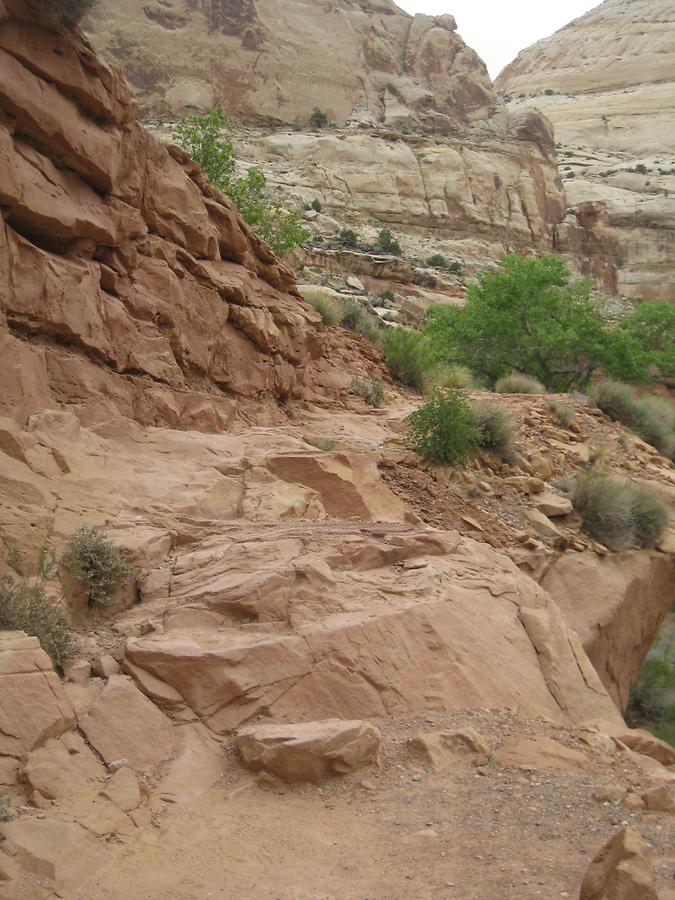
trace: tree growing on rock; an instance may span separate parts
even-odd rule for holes
[[[309,238],[309,231],[301,225],[303,212],[300,208],[288,209],[280,191],[273,192],[269,189],[265,175],[259,168],[251,167],[244,176],[236,177],[236,154],[231,123],[221,110],[217,108],[204,115],[192,115],[182,118],[176,126],[175,135],[179,144],[201,167],[215,188],[231,199],[242,217],[280,257]]]

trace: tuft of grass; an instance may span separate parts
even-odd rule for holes
[[[363,399],[366,404],[374,408],[378,408],[382,405],[384,398],[384,382],[380,379],[372,377],[367,378],[353,377],[351,384],[351,390]]]
[[[422,333],[402,328],[395,328],[386,332],[383,337],[383,345],[385,360],[395,381],[418,391],[422,391],[424,385],[425,377],[434,366],[434,359],[430,345],[426,337]]]
[[[381,339],[381,327],[374,316],[370,315],[361,303],[355,300],[348,300],[343,302],[340,314],[339,323],[346,329],[358,333],[373,345],[378,346]]]
[[[675,454],[675,408],[668,398],[646,397],[639,397],[629,385],[608,379],[594,386],[591,396],[597,407],[614,420],[622,423],[665,456],[672,459]]]
[[[424,380],[424,387],[425,393],[429,393],[435,388],[448,388],[471,389],[479,387],[475,374],[467,367],[457,364],[438,363],[428,372]]]
[[[658,544],[667,526],[668,516],[665,505],[652,491],[606,474],[592,470],[578,475],[574,480],[572,497],[575,508],[581,516],[584,530],[611,550],[618,551],[634,548],[652,547]]]
[[[461,463],[480,442],[481,436],[476,426],[473,413],[463,394],[455,390],[440,390],[436,389],[426,402],[406,419],[409,440],[413,449],[426,459],[438,463]]]
[[[55,665],[60,667],[65,660],[77,653],[77,646],[70,633],[71,623],[65,612],[47,599],[44,584],[54,576],[56,571],[55,555],[43,548],[40,552],[37,568],[38,572],[36,577],[29,579],[17,570],[15,576],[7,576],[0,578],[0,630],[12,630],[23,631],[28,635],[36,637]],[[14,568],[15,555],[11,555],[8,563]]]
[[[572,424],[575,416],[575,411],[573,407],[554,400],[547,400],[547,406],[555,421],[561,426],[567,428]]]
[[[513,443],[517,430],[516,423],[511,413],[501,404],[489,401],[481,401],[474,404],[473,409],[474,422],[480,436],[479,441],[480,445],[498,454],[505,459],[510,457],[513,453]]]
[[[339,320],[339,312],[337,307],[329,297],[325,296],[322,292],[309,289],[304,289],[303,297],[319,314],[322,320],[325,325],[336,325]]]
[[[545,393],[545,388],[538,380],[527,375],[514,372],[499,379],[495,385],[495,391],[499,393],[540,394]]]
[[[89,605],[100,606],[109,605],[114,599],[121,585],[131,575],[132,570],[111,541],[100,529],[94,526],[83,526],[70,536],[66,549],[61,561],[68,574],[85,588]]]

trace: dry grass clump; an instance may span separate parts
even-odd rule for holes
[[[675,455],[675,408],[669,399],[649,396],[639,397],[632,387],[626,384],[608,379],[595,385],[591,393],[592,398],[598,408],[611,418],[625,425],[665,456],[672,459]]]
[[[555,421],[561,426],[567,428],[572,424],[575,416],[575,411],[573,407],[555,400],[547,400],[547,407],[551,413]]]
[[[475,425],[480,435],[479,440],[480,445],[498,454],[504,459],[509,459],[513,454],[513,443],[517,430],[516,422],[509,410],[499,403],[488,401],[479,401],[472,406]]]
[[[314,289],[306,287],[302,291],[303,297],[319,314],[324,324],[329,325],[335,325],[338,323],[340,314],[337,306],[328,296],[319,289]]]
[[[363,399],[366,404],[374,408],[378,408],[382,405],[384,398],[384,383],[381,379],[372,377],[367,378],[353,377],[351,384],[351,390],[356,394]]]
[[[530,376],[515,372],[498,379],[495,385],[495,391],[499,393],[528,394],[541,394],[545,393],[545,388],[538,380]]]
[[[430,394],[434,388],[449,389],[475,389],[479,386],[476,376],[467,366],[456,364],[438,363],[424,376],[424,392]]]
[[[385,333],[383,337],[383,344],[385,359],[395,381],[419,391],[423,389],[426,377],[435,364],[431,348],[427,339],[422,333],[402,328],[394,328]]]

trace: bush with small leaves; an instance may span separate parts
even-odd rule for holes
[[[379,232],[377,243],[378,248],[385,253],[397,256],[402,256],[402,249],[399,243],[393,236],[391,231],[387,229],[384,229]]]
[[[367,378],[353,377],[351,384],[351,390],[356,394],[363,399],[366,404],[374,408],[378,408],[382,405],[384,398],[384,383],[381,379],[372,377]]]
[[[538,380],[527,375],[514,372],[497,380],[495,387],[495,391],[499,393],[540,394],[545,393],[545,388]]]
[[[572,495],[574,506],[581,517],[584,530],[611,550],[618,551],[656,546],[664,532],[668,521],[667,510],[659,498],[651,491],[607,474],[591,470],[576,476],[574,480]]]
[[[110,604],[124,581],[132,574],[132,570],[110,539],[96,526],[83,526],[71,535],[61,561],[68,575],[85,589],[89,605],[96,606],[105,606]]]
[[[547,406],[557,424],[568,429],[575,417],[575,411],[573,407],[554,400],[547,401]]]
[[[633,388],[625,384],[607,379],[594,386],[591,396],[598,408],[611,418],[625,425],[665,456],[672,458],[675,453],[675,408],[669,398],[639,397]]]
[[[418,332],[399,327],[388,330],[383,337],[383,344],[385,360],[395,381],[408,387],[421,391],[424,385],[425,377],[433,367],[435,362],[428,342],[424,335]]]
[[[311,203],[310,205],[311,209],[319,213],[322,211],[322,206],[321,202],[317,199],[315,198]]]
[[[407,418],[408,435],[412,448],[426,459],[438,463],[456,463],[464,461],[472,450],[480,444],[480,434],[476,427],[472,410],[461,392],[453,390],[434,390],[429,400]]]
[[[381,327],[378,320],[373,316],[369,314],[362,304],[355,300],[348,300],[343,302],[339,320],[343,328],[358,333],[372,344],[376,346],[380,343],[381,335]]]
[[[480,401],[473,405],[474,421],[479,434],[479,442],[481,446],[498,454],[504,459],[509,459],[513,453],[513,443],[517,430],[515,421],[511,413],[502,404],[489,401]]]
[[[448,261],[444,255],[440,254],[434,254],[428,257],[426,261],[429,266],[436,268],[444,269],[448,266]]]
[[[328,124],[328,118],[326,113],[317,107],[314,108],[310,116],[310,124],[317,128],[322,128]]]
[[[338,239],[343,246],[350,248],[354,248],[358,247],[359,241],[359,235],[354,230],[347,228],[340,230],[338,235]]]
[[[77,646],[70,633],[71,624],[69,618],[63,610],[47,599],[44,585],[56,575],[56,563],[54,554],[42,548],[38,559],[36,576],[29,578],[21,573],[16,562],[16,554],[10,554],[9,566],[14,569],[15,575],[0,577],[0,630],[18,630],[35,637],[56,666],[60,667],[65,660],[77,653]]]

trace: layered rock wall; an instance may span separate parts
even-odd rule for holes
[[[542,111],[554,125],[561,169],[570,205],[574,208],[589,202],[606,207],[609,223],[620,236],[616,253],[619,292],[632,298],[675,298],[675,160],[672,149],[675,138],[675,79],[672,62],[675,51],[675,8],[670,0],[608,0],[553,35],[524,51],[501,74],[495,84],[508,95],[510,110],[535,109]]]
[[[23,422],[35,409],[66,402],[120,413],[143,422],[213,428],[230,419],[237,397],[280,399],[301,390],[304,364],[322,354],[316,327],[319,318],[296,295],[292,277],[183,154],[156,141],[135,120],[135,106],[125,81],[98,60],[83,37],[40,24],[36,4],[10,0],[0,10],[0,375],[3,385],[0,410]]]

